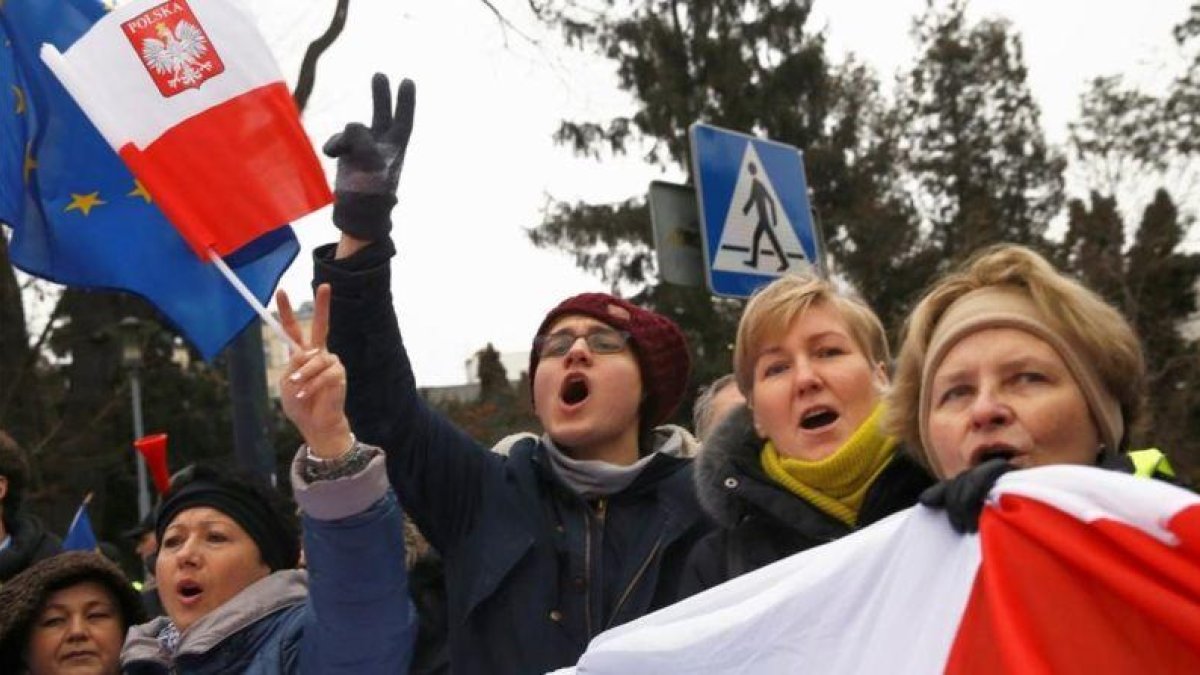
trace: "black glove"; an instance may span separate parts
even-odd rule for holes
[[[919,502],[926,507],[946,510],[951,525],[958,533],[973,533],[978,531],[980,517],[987,494],[1001,476],[1014,468],[1007,460],[998,457],[986,461],[950,479],[942,481],[924,490],[919,498]]]
[[[372,79],[373,117],[370,129],[357,122],[348,123],[344,130],[330,138],[323,147],[324,154],[338,160],[335,186],[334,223],[343,232],[355,238],[372,242],[387,238],[391,228],[390,213],[397,201],[396,190],[413,124],[415,101],[415,84],[406,78],[399,85],[394,116],[391,109],[390,85],[386,75],[377,72]]]

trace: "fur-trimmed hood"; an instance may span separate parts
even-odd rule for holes
[[[760,455],[765,441],[754,430],[752,414],[744,404],[731,411],[715,428],[697,456],[694,476],[698,500],[707,513],[723,528],[734,528],[750,508],[769,512],[777,519],[795,528],[825,536],[833,520],[825,515],[812,516],[820,511],[773,483],[761,468]],[[932,483],[932,478],[908,454],[902,446],[896,449],[894,457],[869,491],[863,506],[863,523],[869,523],[898,509],[913,505],[920,491]]]
[[[751,411],[743,404],[733,409],[719,422],[701,448],[696,460],[694,476],[698,500],[707,513],[723,528],[730,528],[736,525],[745,509],[744,503],[730,487],[730,481],[744,480],[748,467],[757,466],[764,441],[755,431]]]
[[[59,554],[36,563],[4,584],[0,591],[0,672],[9,673],[21,672],[21,661],[30,625],[52,592],[84,582],[96,582],[107,589],[116,600],[123,624],[127,628],[144,620],[144,611],[140,598],[118,567],[99,554],[92,552],[73,551]]]

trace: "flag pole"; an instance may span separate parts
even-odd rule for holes
[[[298,352],[302,350],[301,346],[289,335],[284,330],[277,320],[235,274],[215,250],[209,247],[208,252],[211,260],[221,273],[268,326],[282,339],[286,341],[294,352]]]
[[[80,516],[89,505],[93,498],[95,492],[89,491],[84,497],[79,508],[77,510],[68,529],[68,532],[75,528],[78,523]]]

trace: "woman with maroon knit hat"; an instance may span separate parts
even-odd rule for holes
[[[325,146],[326,153],[338,158],[334,223],[344,232],[340,242],[315,251],[315,282],[332,284],[332,316],[327,344],[346,366],[349,388],[346,409],[357,437],[385,449],[390,480],[406,509],[443,558],[446,575],[451,670],[456,673],[542,673],[575,663],[593,636],[675,601],[680,572],[693,543],[710,528],[694,497],[689,459],[694,439],[679,427],[661,426],[684,397],[690,364],[684,336],[671,320],[608,294],[588,293],[569,298],[550,311],[536,331],[530,358],[533,404],[545,433],[512,441],[507,456],[490,452],[429,406],[417,392],[390,296],[390,210],[412,122],[414,91],[410,80],[401,84],[394,117],[386,78],[378,74],[373,83],[375,111],[372,127],[352,123]],[[317,314],[331,309],[316,302]]]

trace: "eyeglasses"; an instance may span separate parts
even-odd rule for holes
[[[562,331],[547,335],[542,335],[535,338],[534,347],[541,358],[557,358],[565,356],[579,338],[583,338],[592,352],[596,354],[612,354],[621,352],[625,349],[631,335],[627,332],[608,329],[596,329],[584,334],[578,334],[567,331]]]

